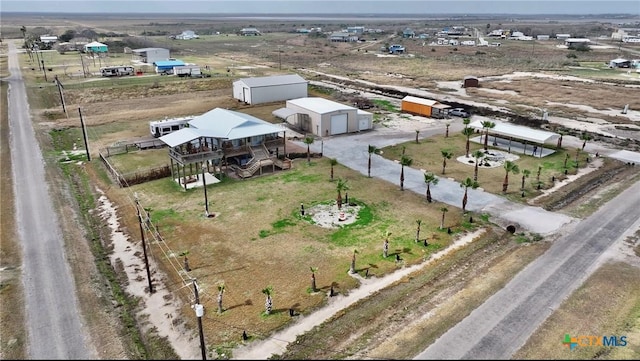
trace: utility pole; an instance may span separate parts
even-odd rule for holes
[[[47,77],[46,71],[44,63],[44,60],[41,60],[42,66],[42,68],[44,75],[45,82],[48,82]]]
[[[139,224],[141,236],[143,251],[149,288],[149,292],[152,293],[154,292],[152,282],[149,265],[148,261],[147,250],[144,233],[142,217],[140,211],[140,207],[138,198],[136,193],[134,193],[135,200],[136,204],[137,215],[139,220]]]
[[[68,115],[67,113],[64,99],[63,92],[62,93],[63,86],[60,82],[56,74],[54,77],[56,84],[58,88],[59,94],[61,101],[62,107],[64,112],[67,116],[68,119]]]
[[[36,61],[38,65],[40,71],[41,69],[41,64],[39,55],[37,50],[35,51],[36,57]]]
[[[206,167],[203,163],[202,165],[202,171],[203,185],[205,201],[205,217],[209,217],[210,216],[209,211],[208,199],[207,194],[206,182],[205,173]]]
[[[204,314],[204,307],[200,304],[199,299],[198,287],[195,279],[193,279],[193,283],[195,296],[195,303],[194,307],[198,321],[199,331],[200,345],[202,357],[202,360],[206,360],[206,349],[204,339],[203,329],[202,322],[202,317]]]
[[[81,108],[78,108],[81,125],[82,129],[85,147],[86,151],[87,159],[89,161],[91,161],[90,153],[89,151],[87,137],[86,130],[83,119],[81,111]]]
[[[82,66],[83,77],[86,78],[86,72],[84,63],[82,53],[80,54],[80,58]]]

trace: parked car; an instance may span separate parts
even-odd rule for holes
[[[470,115],[469,113],[462,108],[452,108],[448,113],[449,115],[462,117],[465,118],[469,117]]]

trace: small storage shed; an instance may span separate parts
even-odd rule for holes
[[[108,52],[108,46],[105,44],[95,41],[90,43],[89,43],[84,46],[84,52],[100,53],[104,53]]]
[[[434,100],[416,97],[414,96],[406,96],[402,99],[401,106],[401,111],[417,115],[436,118],[443,118],[447,117],[448,109],[451,108],[449,105],[442,104]]]
[[[288,75],[281,75],[261,77],[245,78],[237,80],[233,82],[233,98],[251,105],[307,97],[308,93],[308,81],[296,74],[290,74]]]
[[[631,61],[626,59],[620,58],[616,58],[618,59],[614,59],[609,62],[609,68],[630,68],[631,66]]]
[[[279,112],[285,116],[286,121],[304,131],[320,136],[326,136],[356,132],[371,129],[373,125],[373,114],[350,106],[319,97],[306,97],[286,101],[286,108],[274,111],[274,115]]]
[[[155,67],[156,73],[161,74],[173,74],[174,72],[174,67],[180,66],[184,66],[185,64],[183,61],[179,60],[165,60],[161,61],[157,61],[154,63]]]
[[[478,87],[479,85],[479,81],[477,77],[473,76],[465,76],[463,79],[463,85],[461,85],[465,88],[472,87]]]

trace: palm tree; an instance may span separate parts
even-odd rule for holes
[[[466,212],[466,207],[468,199],[468,188],[470,188],[474,189],[478,187],[480,187],[479,186],[478,182],[471,179],[471,178],[467,177],[465,180],[460,183],[460,187],[465,189],[464,190],[464,195],[462,201],[462,209],[463,213]]]
[[[27,30],[25,26],[23,26],[25,25],[21,26],[20,30],[22,34],[23,38],[23,40],[26,36],[26,32]]]
[[[443,158],[443,163],[442,174],[445,174],[445,171],[447,163],[446,161],[447,159],[451,159],[453,155],[453,152],[450,151],[445,149],[441,149],[441,154]]]
[[[496,124],[495,122],[487,121],[482,121],[481,124],[483,128],[484,130],[485,128],[484,150],[487,151],[488,149],[488,141],[489,129],[490,129],[494,128]]]
[[[306,136],[303,141],[307,146],[307,159],[309,165],[310,163],[310,144],[314,143],[314,138],[311,136]]]
[[[334,179],[334,166],[338,164],[338,163],[337,159],[333,158],[330,158],[329,160],[331,168],[330,175],[330,180],[333,181]]]
[[[517,164],[516,164],[512,161],[506,160],[503,166],[506,172],[503,184],[503,192],[506,193],[508,188],[509,182],[508,177],[509,173],[518,174],[519,172],[519,168]]]
[[[336,185],[337,196],[336,200],[337,200],[338,209],[341,209],[342,203],[342,191],[347,191],[349,188],[347,181],[341,178],[338,178]]]
[[[581,149],[583,152],[588,140],[590,140],[593,138],[587,133],[583,133],[580,138],[583,142]]]
[[[469,123],[470,125],[471,119],[469,118],[463,118],[463,122],[464,128],[468,128]]]
[[[540,182],[540,178],[542,166],[538,166],[538,169],[536,179],[537,182]]]
[[[530,173],[531,173],[530,170],[526,169],[525,168],[522,172],[522,177],[521,190],[524,190],[525,186],[525,179],[529,177]]]
[[[403,154],[401,157],[400,162],[401,166],[400,185],[402,192],[404,189],[404,167],[407,166],[407,167],[411,166],[411,165],[413,161],[410,157]]]
[[[484,157],[485,155],[486,154],[479,150],[475,150],[472,155],[475,159],[474,174],[474,181],[477,181],[478,177],[478,167],[480,158]]]
[[[430,190],[430,186],[431,184],[436,185],[438,184],[439,180],[433,173],[429,172],[425,172],[424,175],[424,182],[425,182],[427,186],[426,193],[426,198],[429,203],[431,203],[432,199]]]
[[[559,150],[561,147],[562,146],[563,134],[562,132],[559,132],[560,136],[558,139],[556,147],[556,150]]]
[[[462,129],[462,134],[465,135],[466,139],[466,144],[465,148],[466,153],[466,157],[469,157],[470,145],[470,136],[474,134],[474,129],[472,128],[466,127]]]
[[[316,281],[315,274],[317,271],[318,270],[317,267],[310,267],[311,273],[311,290],[312,292],[316,292],[317,290],[316,285]]]
[[[563,168],[564,166],[565,170],[567,167],[567,163],[570,156],[567,152],[564,160]]]
[[[261,291],[262,293],[266,295],[265,306],[265,314],[268,315],[271,313],[273,305],[272,298],[273,290],[273,286],[269,285]]]
[[[357,272],[355,270],[356,254],[359,252],[355,249],[354,249],[351,261],[349,273],[353,274]]]
[[[388,255],[389,245],[389,241],[388,239],[391,234],[391,232],[387,230],[385,233],[385,239],[383,245],[383,256],[385,259]]]
[[[418,144],[419,144],[419,135],[420,131],[421,130],[417,129],[414,131],[416,132],[415,139],[415,143]]]
[[[440,210],[442,213],[440,228],[441,229],[445,228],[444,227],[445,218],[445,214],[448,212],[448,208],[446,207],[441,207]]]
[[[418,219],[417,221],[416,219],[417,228],[416,233],[416,237],[415,241],[418,242],[419,242],[419,238],[421,226],[422,220]]]
[[[451,124],[452,123],[448,122],[444,125],[446,126],[445,137],[446,139],[449,135],[449,128]]]
[[[184,265],[184,269],[186,272],[190,272],[191,270],[188,261],[188,257],[187,257],[190,252],[187,250],[188,251],[184,251],[179,254],[180,257],[184,257],[183,261]]]
[[[371,158],[372,154],[377,152],[378,150],[378,148],[376,146],[370,145],[368,147],[368,154],[369,152],[368,161],[368,177],[371,177]]]
[[[220,315],[223,311],[223,305],[222,307],[223,301],[223,294],[225,290],[226,287],[223,281],[217,286],[218,292],[217,302],[218,308],[218,312]]]

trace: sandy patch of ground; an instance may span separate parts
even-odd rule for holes
[[[492,149],[485,152],[485,157],[478,159],[480,160],[479,167],[486,168],[492,168],[501,167],[505,161],[514,161],[520,158],[519,156],[514,154],[498,150]],[[456,158],[456,160],[464,164],[476,167],[475,164],[476,159],[472,156],[466,157],[466,155],[463,155]]]
[[[358,214],[361,208],[361,206],[353,204],[343,204],[339,210],[337,202],[330,204],[323,204],[315,205],[305,212],[312,217],[312,219],[316,225],[326,228],[338,228],[342,226],[354,223],[358,218]]]

